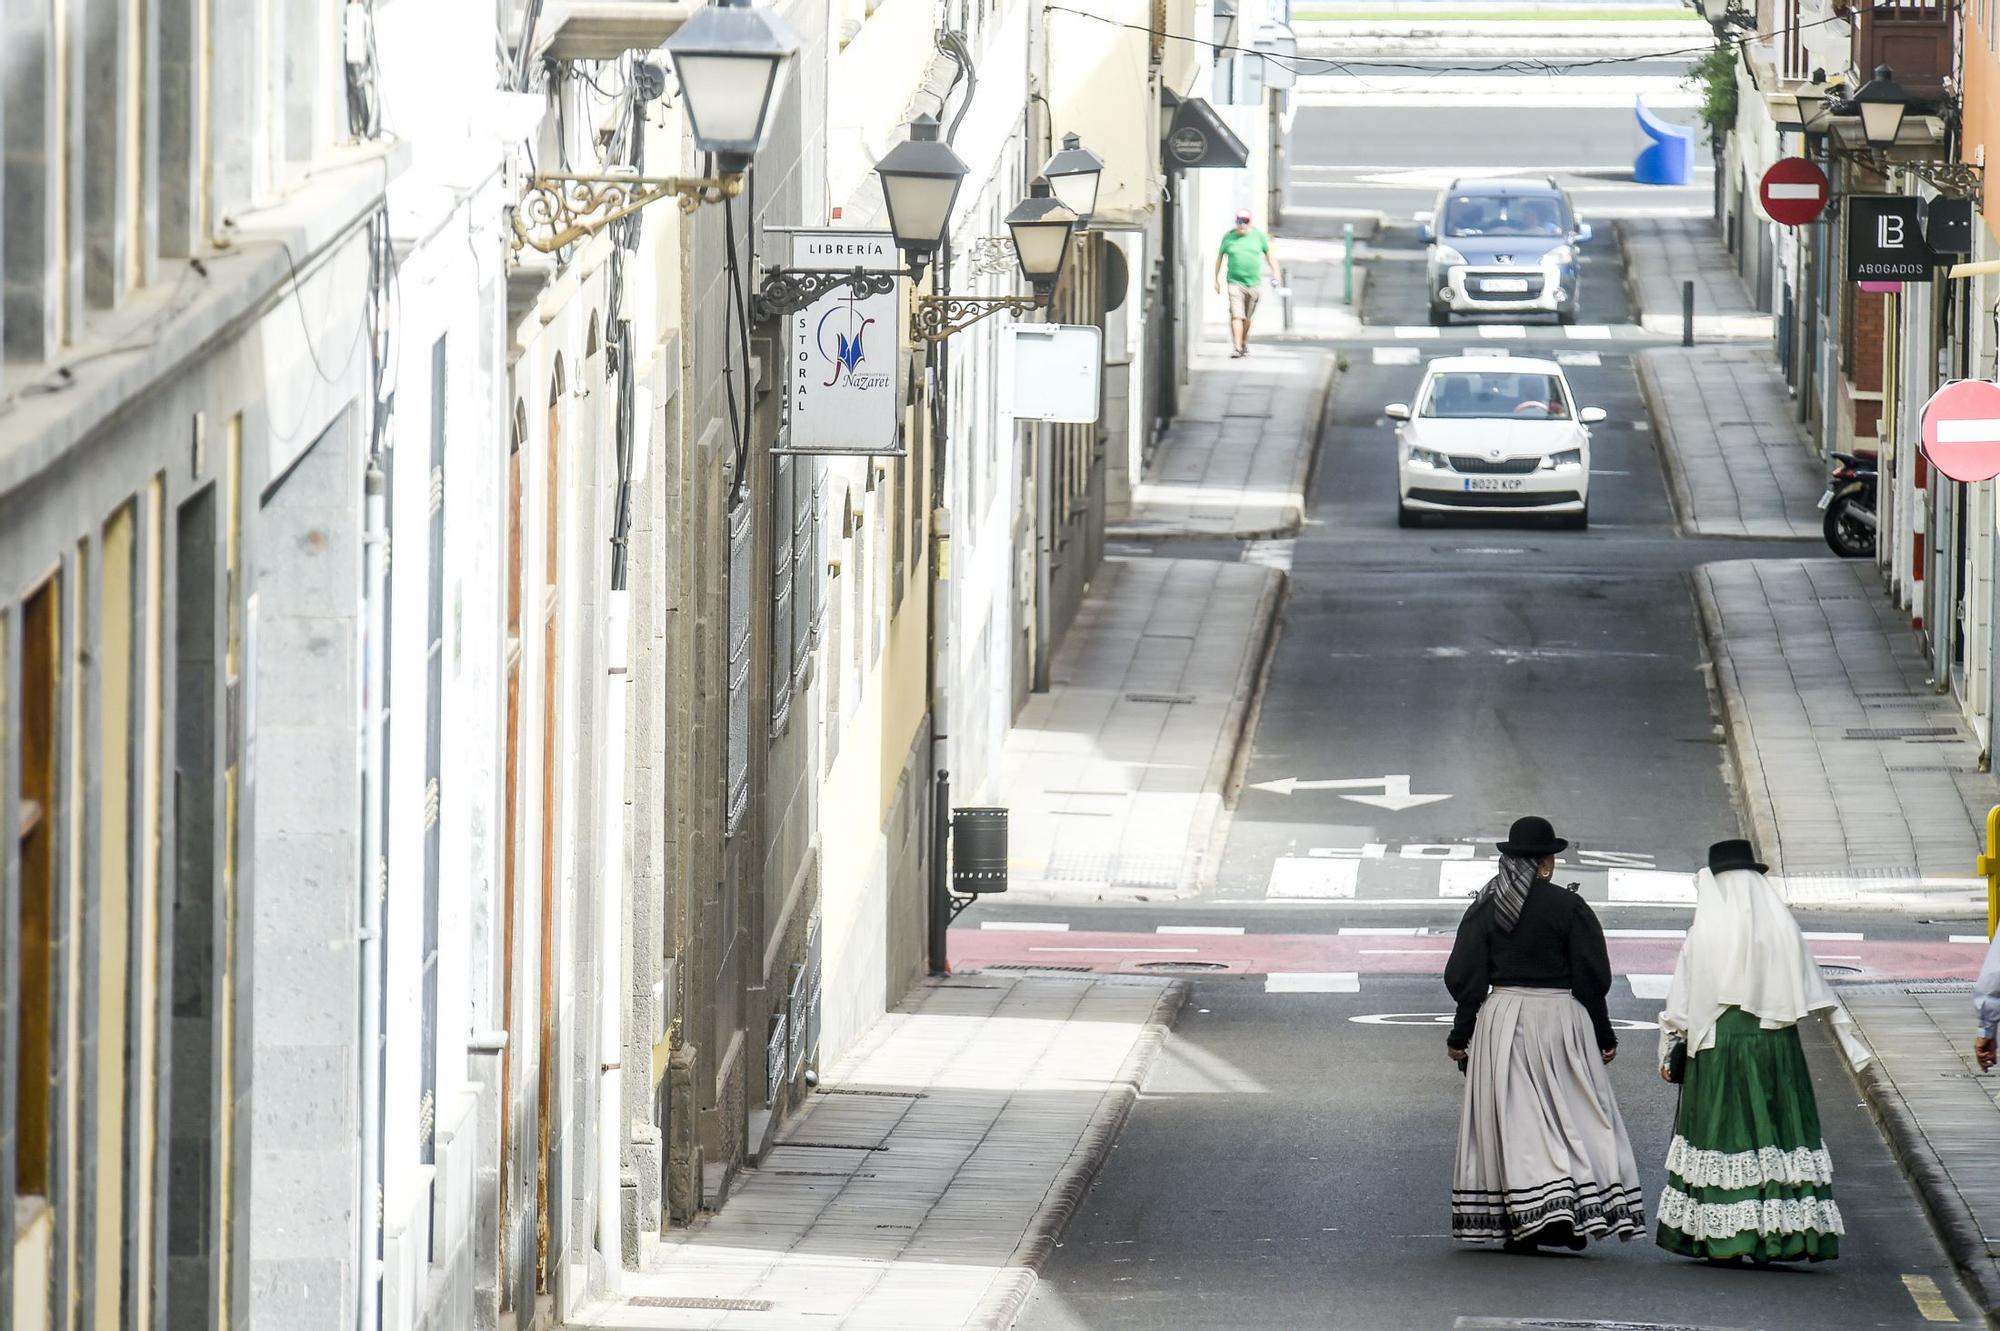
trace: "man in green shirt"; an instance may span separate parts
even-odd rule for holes
[[[1270,242],[1265,233],[1253,227],[1251,214],[1247,209],[1236,212],[1234,227],[1223,236],[1216,260],[1214,278],[1216,292],[1222,293],[1226,276],[1234,358],[1247,355],[1249,330],[1267,268],[1274,284],[1279,281],[1279,271],[1272,256]]]

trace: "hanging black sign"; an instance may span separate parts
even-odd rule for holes
[[[1969,256],[1973,251],[1973,208],[1971,199],[1936,197],[1928,201],[1925,210],[1925,242],[1935,256]]]
[[[1934,257],[1924,239],[1920,200],[1911,196],[1848,195],[1844,204],[1847,217],[1847,276],[1850,281],[1930,281]]]
[[[1178,103],[1163,144],[1165,165],[1168,170],[1216,168],[1243,168],[1248,166],[1248,149],[1205,99],[1191,98]]]

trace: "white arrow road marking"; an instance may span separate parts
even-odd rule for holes
[[[1631,974],[1626,977],[1636,999],[1664,1000],[1667,996],[1673,976],[1664,974]]]
[[[1253,788],[1289,796],[1299,790],[1326,790],[1343,791],[1381,788],[1381,795],[1363,795],[1343,794],[1342,798],[1393,811],[1400,811],[1452,798],[1449,794],[1411,794],[1411,777],[1406,774],[1395,774],[1377,778],[1322,780],[1302,780],[1289,777],[1273,781],[1253,783]]]
[[[1297,973],[1272,972],[1267,975],[1266,993],[1359,993],[1358,972]]]
[[[1986,442],[2000,442],[2000,419],[1990,418],[1954,419],[1939,420],[1936,424],[1936,434],[1939,443]]]

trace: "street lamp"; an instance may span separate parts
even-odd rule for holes
[[[718,155],[727,170],[741,171],[766,142],[787,69],[799,46],[799,39],[775,12],[751,7],[747,0],[710,0],[664,43],[682,89],[693,138],[699,151]]]
[[[1052,156],[1043,168],[1042,176],[1057,199],[1085,222],[1093,214],[1104,162],[1097,154],[1083,147],[1078,134],[1070,133],[1064,136],[1061,150]]]
[[[643,176],[630,169],[591,174],[550,172],[535,174],[513,216],[516,251],[525,245],[549,254],[590,236],[665,197],[677,197],[685,211],[740,195],[746,170],[768,137],[786,73],[799,48],[798,38],[777,14],[751,7],[747,0],[711,0],[662,44],[680,84],[690,129],[697,148],[715,159],[716,174],[696,177]],[[664,78],[642,62],[652,73],[635,75],[634,88],[664,93]]]
[[[1013,238],[1019,265],[1023,275],[1038,293],[1052,293],[1060,278],[1079,217],[1078,213],[1053,195],[1051,182],[1045,178],[1036,178],[1030,193],[1004,220]]]
[[[1845,108],[1847,114],[1858,114],[1861,120],[1864,139],[1871,148],[1886,148],[1895,144],[1910,103],[1909,95],[1893,78],[1890,68],[1885,65],[1876,67],[1872,78],[1855,93]]]
[[[952,206],[968,171],[966,164],[939,137],[939,123],[933,116],[924,113],[910,124],[910,138],[887,153],[876,166],[896,245],[904,255],[913,275],[919,275],[942,243],[950,221]]]
[[[1236,0],[1214,0],[1212,17],[1214,45],[1221,54],[1221,48],[1233,46],[1237,32],[1238,10]]]
[[[1810,83],[1800,85],[1795,94],[1799,130],[1814,133],[1814,126],[1825,114],[1829,99],[1829,94],[1823,69],[1814,69]]]

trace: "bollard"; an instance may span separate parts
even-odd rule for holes
[[[1682,346],[1691,348],[1694,344],[1694,317],[1695,285],[1693,281],[1685,281],[1682,285],[1682,311],[1683,315]]]
[[[1986,879],[1988,890],[1988,938],[1991,939],[2000,923],[2000,804],[1989,810],[1986,827],[1986,853],[1976,855],[1974,874]]]
[[[1354,229],[1352,223],[1344,223],[1343,228],[1343,305],[1353,305],[1354,263],[1353,257],[1354,243]]]

